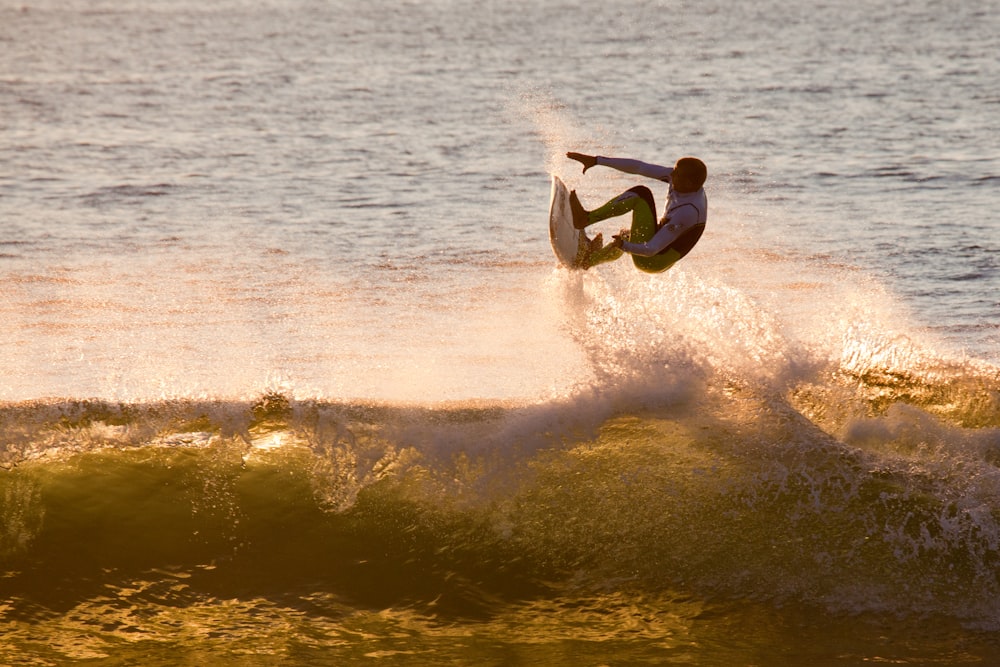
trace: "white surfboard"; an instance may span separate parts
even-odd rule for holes
[[[579,268],[577,261],[580,239],[582,232],[574,227],[568,189],[558,176],[553,175],[550,201],[549,222],[550,240],[554,253],[562,265],[568,268]]]

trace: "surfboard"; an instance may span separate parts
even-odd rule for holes
[[[568,268],[580,268],[577,262],[578,249],[582,232],[574,227],[568,189],[558,176],[552,175],[552,182],[549,215],[549,223],[550,241],[555,255],[562,265]]]

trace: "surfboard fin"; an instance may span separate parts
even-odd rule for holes
[[[590,268],[590,258],[593,253],[602,249],[603,245],[603,237],[602,233],[598,233],[593,239],[589,239],[585,233],[580,235],[579,242],[579,248],[575,263],[577,267],[585,270]]]

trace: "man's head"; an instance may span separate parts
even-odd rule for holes
[[[671,178],[672,183],[675,190],[680,193],[688,193],[695,192],[701,189],[707,177],[707,169],[704,163],[700,159],[692,157],[682,157],[676,163]]]

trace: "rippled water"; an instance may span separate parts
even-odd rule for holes
[[[945,336],[948,346],[996,360],[997,139],[991,125],[997,109],[994,17],[985,3],[967,3],[946,13],[920,2],[865,9],[849,3],[743,8],[636,3],[627,8],[600,5],[425,3],[274,3],[259,5],[40,3],[4,10],[2,227],[6,367],[2,396],[77,395],[247,394],[276,384],[306,394],[400,397],[429,396],[533,396],[572,371],[580,358],[560,350],[558,306],[544,301],[552,264],[543,230],[548,171],[559,172],[594,203],[632,182],[607,171],[580,177],[561,153],[573,148],[667,162],[682,154],[700,154],[711,168],[712,231],[686,269],[749,291],[774,288],[759,275],[846,265],[862,273],[833,279],[865,293],[878,280],[913,317],[913,327]],[[830,309],[829,293],[782,293],[808,309]],[[778,268],[733,261],[764,250],[781,258]],[[590,280],[637,281],[623,266],[604,270]]]

